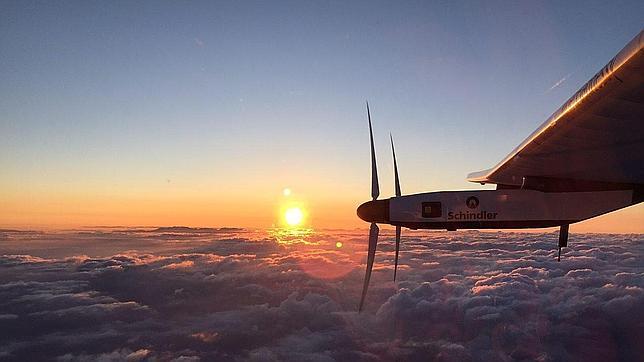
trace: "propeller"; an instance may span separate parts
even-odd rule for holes
[[[370,116],[370,112],[368,102],[366,103],[367,109],[369,126],[370,136],[371,155],[372,173],[372,182],[371,195],[373,200],[377,199],[379,195],[379,185],[377,171],[377,167],[375,151],[373,136],[372,125]]]
[[[390,138],[392,150],[394,171],[395,185],[395,197],[401,197],[401,191],[398,172],[393,138],[390,132]],[[396,226],[395,254],[395,261],[394,278],[394,282],[396,279],[397,271],[399,255],[400,246],[401,230],[401,226]]]
[[[367,293],[371,275],[374,262],[379,232],[379,228],[376,223],[371,223],[369,233],[369,241],[367,261],[367,265],[363,288],[359,309],[359,312],[361,312],[363,308]]]
[[[367,258],[367,265],[362,294],[359,307],[359,311],[362,311],[367,293],[373,266],[378,239],[379,229],[376,223],[372,222],[370,226],[369,235],[369,242]],[[367,101],[366,105],[368,116],[371,151],[371,174],[372,178],[371,195],[373,200],[377,199],[379,195],[379,185],[377,171],[377,167],[373,135],[369,106]]]
[[[401,194],[401,190],[398,172],[396,158],[394,144],[392,136],[390,132],[390,137],[392,149],[393,161],[394,168],[395,186],[395,196],[400,198]]]
[[[368,290],[376,252],[379,233],[379,228],[376,222],[382,222],[389,223],[389,200],[377,200],[379,196],[379,184],[377,172],[377,164],[376,159],[372,125],[368,101],[366,104],[368,118],[370,137],[371,161],[371,192],[372,200],[361,205],[358,209],[358,216],[364,220],[370,222],[369,239],[366,270],[363,288],[358,311],[362,311]],[[400,198],[401,192],[394,147],[393,138],[390,134],[394,164],[395,188],[395,196]],[[394,280],[396,279],[399,251],[400,247],[401,227],[396,225],[396,250],[395,261]]]

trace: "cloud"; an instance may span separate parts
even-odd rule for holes
[[[558,87],[562,85],[572,74],[571,72],[556,82],[548,89],[547,89],[545,93],[548,93]]]
[[[133,352],[127,349],[122,349],[108,353],[104,353],[97,355],[91,355],[81,354],[76,356],[72,354],[67,354],[56,359],[61,362],[86,362],[94,361],[105,362],[120,361],[135,362],[144,360],[148,356],[150,355],[151,351],[146,349],[141,349]]]
[[[185,261],[169,264],[162,267],[164,269],[176,269],[189,268],[194,266],[194,262],[190,260],[185,260]]]
[[[104,229],[48,233],[29,233],[3,230],[0,247],[0,354],[4,359],[23,360],[56,359],[63,361],[109,360],[274,360],[278,361],[389,360],[635,360],[644,353],[640,341],[644,335],[640,314],[644,307],[644,237],[637,235],[573,235],[560,263],[556,261],[556,234],[456,232],[405,232],[397,284],[392,283],[393,234],[383,229],[365,312],[357,314],[367,251],[364,231],[327,231],[285,239],[284,235],[236,229],[194,229],[177,227],[155,229]]]

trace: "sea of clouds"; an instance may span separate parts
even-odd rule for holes
[[[0,360],[118,361],[123,360],[226,361],[230,360],[323,361],[435,360],[440,361],[517,361],[521,360],[636,361],[644,355],[644,235],[571,234],[570,247],[565,249],[560,263],[556,261],[557,233],[463,232],[404,232],[398,279],[394,284],[392,231],[382,231],[365,311],[357,314],[366,258],[366,230],[289,232],[281,230],[201,229],[175,228],[101,228],[48,232],[0,230]]]

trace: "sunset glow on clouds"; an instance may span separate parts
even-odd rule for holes
[[[454,360],[557,360],[573,358],[588,360],[632,360],[644,352],[639,342],[644,332],[637,316],[644,307],[643,238],[637,235],[573,235],[560,263],[556,262],[556,234],[547,233],[409,232],[404,236],[397,284],[393,284],[393,255],[392,234],[385,231],[380,243],[365,312],[356,313],[364,272],[366,248],[365,231],[308,232],[297,234],[231,229],[161,228],[157,229],[88,229],[53,233],[1,231],[0,237],[0,324],[0,357],[31,361],[45,355],[68,361],[104,359],[219,360]]]

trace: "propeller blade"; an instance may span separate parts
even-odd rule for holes
[[[378,239],[379,229],[376,223],[372,223],[370,227],[369,236],[369,242],[367,260],[367,265],[363,288],[362,295],[359,307],[359,312],[362,311],[368,288],[372,270],[374,261],[377,244]]]
[[[395,184],[395,196],[397,197],[401,196],[401,191],[399,178],[396,159],[393,138],[390,132],[390,137],[392,149],[393,159],[394,170]]]
[[[370,137],[371,150],[372,176],[372,180],[371,195],[374,201],[378,198],[379,194],[379,184],[378,180],[376,159],[374,143],[373,136],[372,127],[368,102],[366,102],[367,108],[369,125]]]
[[[395,186],[395,197],[401,197],[401,191],[396,158],[394,144],[392,136],[390,132],[390,138],[392,150],[394,170]],[[394,282],[396,279],[397,271],[399,254],[400,246],[401,230],[401,226],[396,226],[395,262],[394,277]]]
[[[399,254],[400,246],[401,231],[401,227],[400,226],[396,226],[396,235],[395,254],[395,261],[394,278],[394,282],[396,279],[397,271]]]

